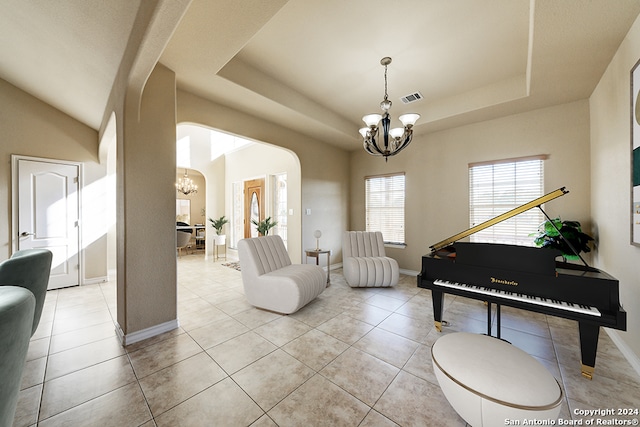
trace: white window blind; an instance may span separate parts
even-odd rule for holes
[[[273,203],[274,209],[274,219],[277,223],[277,224],[272,234],[279,235],[283,240],[286,249],[288,240],[287,226],[288,222],[287,187],[287,173],[282,173],[272,176],[272,180],[274,201]]]
[[[380,231],[382,232],[385,243],[404,244],[405,240],[404,212],[405,206],[405,176],[403,172],[399,174],[365,177],[366,201],[366,231]]]
[[[472,227],[519,206],[544,195],[544,179],[543,172],[545,155],[520,159],[514,159],[492,162],[469,164],[470,214],[470,226]],[[472,242],[482,242],[534,246],[533,239],[529,234],[536,232],[538,227],[544,220],[544,216],[539,209],[532,209],[474,234],[470,238]]]
[[[243,182],[232,182],[232,211],[230,229],[231,227],[231,238],[229,247],[235,249],[237,248],[237,242],[244,237],[244,205]]]

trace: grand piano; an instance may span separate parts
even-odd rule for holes
[[[580,257],[584,265],[567,263],[557,260],[562,254],[554,249],[499,244],[458,242],[465,237],[533,208],[538,208],[548,217],[542,208],[542,204],[568,193],[564,187],[444,240],[431,246],[431,253],[423,256],[421,273],[417,277],[418,287],[431,289],[435,328],[440,332],[446,322],[442,319],[444,294],[457,295],[488,302],[488,335],[491,335],[491,304],[496,304],[497,337],[500,337],[500,306],[504,305],[578,321],[582,362],[581,374],[591,380],[594,372],[600,326],[626,331],[626,314],[619,302],[618,281],[607,273],[590,266]]]

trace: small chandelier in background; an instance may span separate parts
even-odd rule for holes
[[[193,181],[188,177],[186,168],[183,178],[180,178],[176,184],[176,190],[186,195],[191,195],[189,194],[197,193],[197,185],[193,184]]]
[[[412,139],[413,132],[412,128],[421,115],[413,113],[399,115],[399,120],[403,123],[403,128],[396,128],[390,129],[390,123],[389,110],[393,103],[388,99],[387,88],[387,67],[393,60],[389,57],[383,57],[380,62],[385,68],[384,78],[385,80],[385,92],[383,101],[379,104],[384,114],[369,114],[364,116],[363,120],[367,126],[358,130],[364,139],[363,146],[365,150],[370,154],[383,156],[387,162],[389,156],[394,156],[409,145]],[[379,130],[378,123],[382,121],[383,136],[379,134]],[[380,142],[380,136],[383,138]]]

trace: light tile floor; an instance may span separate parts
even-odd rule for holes
[[[116,316],[114,283],[49,291],[40,326],[31,342],[14,426],[269,426],[466,426],[444,398],[433,373],[430,348],[440,334],[434,331],[430,292],[417,287],[415,276],[402,276],[398,287],[381,289],[353,289],[347,286],[339,269],[331,273],[331,285],[314,301],[294,315],[284,316],[250,307],[244,298],[240,272],[194,254],[178,259],[178,299],[179,329],[123,348],[115,337],[113,320]],[[640,379],[605,332],[601,333],[594,381],[581,378],[577,324],[571,321],[503,307],[502,336],[541,361],[559,381],[565,392],[561,418],[578,420],[577,409],[640,408]],[[486,312],[483,303],[458,297],[447,297],[445,317],[450,323],[443,333],[458,331],[486,333]]]

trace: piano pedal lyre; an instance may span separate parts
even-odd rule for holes
[[[592,380],[595,369],[594,367],[582,364],[581,367],[581,372],[582,376],[590,380]]]

